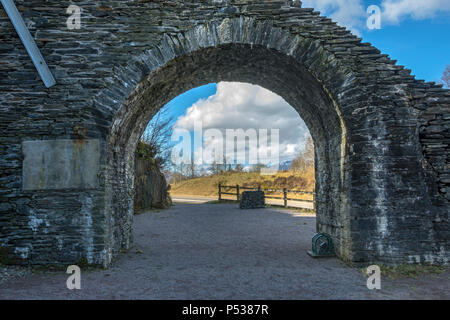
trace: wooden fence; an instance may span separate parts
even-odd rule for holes
[[[313,192],[302,191],[292,190],[288,190],[285,188],[281,190],[279,189],[263,189],[259,186],[258,188],[245,187],[237,185],[235,186],[228,186],[219,184],[218,189],[218,195],[219,201],[224,200],[221,195],[229,195],[236,196],[236,200],[240,202],[241,191],[250,190],[254,190],[263,191],[266,193],[265,198],[270,199],[274,199],[283,200],[284,207],[288,206],[287,202],[290,201],[306,202],[313,203],[315,208],[315,193]],[[310,195],[313,199],[302,199],[292,198],[288,197],[288,194],[301,194]],[[283,195],[282,197],[270,195],[274,193],[282,193]],[[235,192],[229,192],[230,189],[235,189]]]

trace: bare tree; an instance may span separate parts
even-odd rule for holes
[[[223,165],[216,162],[216,160],[214,160],[214,161],[210,166],[209,168],[208,168],[212,175],[218,175],[222,172],[223,166]]]
[[[262,169],[267,168],[268,166],[264,164],[260,163],[258,163],[253,165],[252,165],[249,171],[252,172],[256,172],[260,173]]]
[[[450,88],[450,65],[447,65],[447,66],[444,71],[441,79],[444,85],[448,88]]]
[[[305,146],[303,150],[293,161],[291,165],[290,170],[295,171],[303,171],[308,169],[312,167],[314,167],[314,145],[313,141],[311,137],[308,137]]]
[[[144,133],[141,138],[141,140],[150,146],[150,156],[154,158],[157,164],[162,168],[167,167],[170,163],[170,154],[172,145],[171,142],[172,127],[170,125],[174,118],[168,115],[168,109],[163,107],[152,119],[148,125]]]
[[[188,168],[188,174],[191,179],[197,177],[197,165],[195,164],[194,153],[192,153],[191,156],[191,161]]]

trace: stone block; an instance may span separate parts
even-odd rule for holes
[[[246,191],[242,193],[240,203],[240,208],[243,209],[252,209],[265,208],[265,195],[263,191]]]
[[[89,140],[53,140],[23,141],[22,148],[24,157],[23,164],[23,191],[42,190],[83,189],[93,189],[98,187],[98,179],[100,152],[100,142],[96,139]]]

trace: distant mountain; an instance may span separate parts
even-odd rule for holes
[[[281,162],[279,166],[279,171],[288,171],[290,168],[293,162],[293,160],[289,160],[287,161]]]
[[[276,168],[273,166],[269,166],[269,168],[276,169],[279,171],[289,171],[292,164],[293,160],[286,160],[288,161],[283,161],[279,164],[278,168]]]

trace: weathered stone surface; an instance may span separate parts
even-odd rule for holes
[[[100,147],[99,140],[53,140],[31,141],[22,141],[22,147],[24,156],[23,165],[23,190],[27,191],[36,190],[49,190],[54,189],[58,190],[69,189],[95,189],[98,185],[98,180],[100,153]]]
[[[171,200],[168,194],[168,186],[164,175],[155,163],[153,159],[140,158],[136,157],[135,162],[135,167],[134,176],[135,174],[134,187],[135,191],[134,198],[134,203],[135,211],[141,211],[153,208],[161,209],[168,208],[171,204]]]
[[[243,209],[254,209],[265,208],[265,196],[264,191],[244,191],[241,196],[240,203],[240,208]]]
[[[134,1],[103,1],[101,6],[92,1],[77,1],[83,9],[81,30],[68,30],[65,23],[67,3],[54,0],[16,0],[17,5],[57,80],[57,85],[49,89],[44,87],[6,14],[0,9],[0,200],[0,250],[12,260],[24,263],[72,263],[82,258],[94,263],[107,265],[120,249],[129,247],[132,241],[134,148],[148,121],[163,105],[179,94],[203,84],[225,80],[258,84],[280,95],[295,108],[308,125],[316,146],[316,186],[317,230],[332,235],[338,257],[353,263],[448,263],[449,254],[450,170],[450,93],[439,86],[414,79],[409,72],[371,46],[313,10],[300,7],[300,1]],[[93,189],[23,191],[22,186],[23,159],[22,142],[30,140],[81,139],[98,139],[100,143],[98,185]]]

